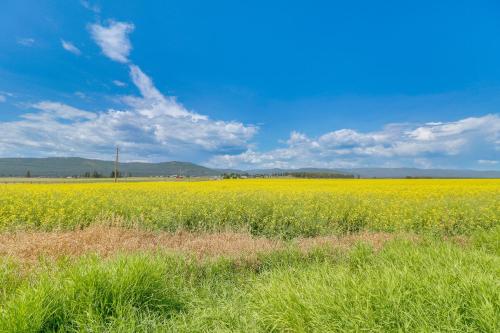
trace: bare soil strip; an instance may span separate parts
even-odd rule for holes
[[[74,257],[94,253],[107,258],[117,253],[124,253],[165,250],[190,254],[200,258],[223,256],[234,258],[244,258],[253,257],[258,254],[283,249],[287,246],[286,242],[270,239],[255,237],[248,234],[227,232],[209,234],[182,232],[175,233],[161,232],[152,232],[136,229],[102,226],[94,226],[83,230],[47,232],[24,232],[0,233],[0,256],[6,256],[26,262],[38,261],[40,257],[54,259],[67,256]],[[375,248],[380,248],[388,241],[398,235],[387,233],[361,233],[342,237],[331,236],[297,239],[293,241],[302,250],[306,252],[319,246],[329,246],[341,248],[347,248],[360,241],[370,244]]]

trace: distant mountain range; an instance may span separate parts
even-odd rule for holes
[[[409,177],[420,178],[500,178],[500,171],[489,170],[485,171],[481,170],[451,169],[429,169],[407,168],[361,168],[339,169],[305,168],[298,169],[258,169],[245,171],[250,174],[262,174],[266,175],[275,174],[297,172],[322,173],[337,173],[350,174],[364,178],[405,178]]]
[[[410,177],[423,178],[427,177],[436,178],[500,178],[500,171],[488,170],[477,170],[455,169],[429,169],[407,168],[354,168],[352,169],[342,169],[344,171],[358,175],[364,178],[403,178]]]
[[[0,158],[0,176],[6,177],[11,176],[24,177],[29,170],[32,177],[59,177],[80,176],[89,173],[91,174],[95,172],[105,177],[109,177],[114,169],[114,161],[108,161],[72,157],[56,157],[52,158]],[[125,176],[129,175],[138,177],[161,176],[179,175],[188,176],[215,176],[221,174],[219,170],[215,170],[191,163],[172,161],[174,162],[152,163],[143,163],[137,162],[119,163],[119,169],[121,174]]]
[[[234,173],[254,175],[258,174],[267,175],[289,173],[293,172],[351,174],[363,178],[404,178],[409,177],[424,178],[428,177],[433,178],[500,178],[500,171],[490,171],[447,169],[388,168],[368,168],[334,169],[307,168],[295,169],[256,169],[247,171],[228,169],[213,169],[187,162],[173,162],[151,163],[131,162],[118,164],[122,175],[129,175],[139,177],[180,175],[187,176],[216,176],[225,173]],[[73,157],[54,157],[52,158],[0,158],[0,177],[24,177],[29,170],[32,177],[59,177],[80,176],[86,173],[92,173],[96,172],[108,178],[114,169],[114,162]]]

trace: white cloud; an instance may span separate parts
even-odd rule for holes
[[[30,119],[49,119],[53,120],[60,119],[72,120],[87,119],[93,119],[97,117],[95,113],[86,111],[66,105],[61,103],[48,101],[43,101],[38,103],[31,105],[32,108],[42,111],[42,112],[24,114],[21,118]]]
[[[81,0],[81,3],[83,7],[97,14],[99,14],[101,10],[99,6],[97,5],[92,5],[89,1],[85,0]]]
[[[417,168],[427,169],[432,168],[432,161],[426,158],[415,158],[413,161],[414,166],[419,167]]]
[[[0,102],[6,102],[8,97],[13,97],[14,95],[15,94],[5,91],[0,91]]]
[[[30,47],[34,45],[35,41],[35,39],[33,38],[19,38],[17,41],[17,43],[23,46]]]
[[[114,84],[119,87],[125,87],[126,85],[127,84],[123,82],[118,80],[114,80],[112,81],[113,83]]]
[[[78,91],[77,91],[73,94],[76,96],[82,99],[86,99],[88,98],[86,94],[82,92]]]
[[[69,52],[70,52],[76,55],[81,55],[81,51],[72,43],[61,39],[61,43],[63,48]]]
[[[111,109],[100,112],[88,112],[59,102],[43,101],[30,106],[38,111],[24,114],[19,121],[0,122],[0,156],[64,156],[71,155],[109,159],[116,144],[121,146],[126,160],[167,160],[177,158],[193,159],[198,156],[238,152],[248,149],[248,143],[258,130],[255,126],[248,126],[236,121],[227,121],[213,120],[206,116],[189,111],[172,97],[165,96],[158,91],[149,77],[138,66],[130,65],[130,73],[132,80],[141,92],[141,97],[129,96],[123,99],[127,106],[122,110]]]
[[[134,30],[134,24],[123,22],[109,21],[108,27],[96,23],[89,26],[90,33],[95,42],[99,45],[103,53],[112,60],[123,63],[129,63],[128,57],[132,47],[128,35],[130,33]]]
[[[311,138],[302,133],[292,132],[285,147],[264,152],[260,152],[250,149],[240,154],[215,156],[208,161],[207,165],[218,167],[245,168],[264,168],[331,167],[341,168],[350,166],[385,165],[389,163],[395,165],[400,162],[404,165],[409,165],[430,168],[434,160],[444,157],[458,157],[473,154],[480,147],[481,153],[490,156],[500,149],[500,115],[492,114],[480,117],[472,117],[452,122],[427,123],[423,125],[395,124],[389,124],[379,131],[371,132],[361,132],[351,129],[341,129],[327,133],[315,138]]]
[[[460,134],[463,134],[469,131],[474,131],[479,128],[488,127],[488,122],[492,120],[492,117],[482,117],[476,118],[473,117],[449,123],[428,123],[423,126],[408,132],[408,135],[416,140],[421,142],[430,141],[434,141],[442,137],[447,137]],[[497,126],[494,122],[492,125]]]
[[[484,165],[491,165],[491,166],[499,164],[499,161],[495,160],[487,160],[482,159],[478,160],[478,163]]]

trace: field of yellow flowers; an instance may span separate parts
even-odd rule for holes
[[[98,223],[109,223],[139,226],[147,229],[205,231],[216,231],[227,230],[249,232],[255,235],[276,236],[286,238],[332,234],[342,234],[364,230],[377,231],[407,231],[436,233],[446,235],[467,234],[473,231],[490,229],[500,223],[500,180],[339,180],[254,179],[192,182],[94,183],[52,184],[0,184],[0,230],[53,230],[81,228]]]

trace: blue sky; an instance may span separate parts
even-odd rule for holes
[[[112,160],[114,146],[119,145],[126,161],[187,160],[215,167],[250,168],[286,167],[398,167],[500,169],[500,3],[496,1],[251,1],[91,1],[5,0],[0,15],[0,157],[79,156]]]

